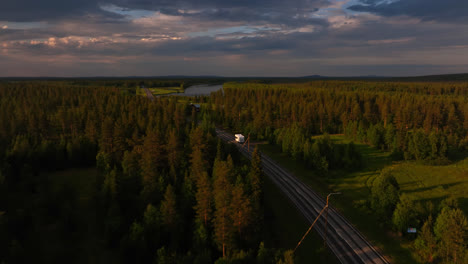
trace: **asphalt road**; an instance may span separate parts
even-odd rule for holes
[[[341,263],[373,263],[378,264],[390,262],[371,245],[357,229],[353,226],[334,208],[329,206],[328,220],[327,243],[329,247]],[[262,153],[262,160],[264,172],[281,190],[293,203],[309,222],[313,222],[326,203],[324,199],[315,192],[307,185],[280,166],[270,158]],[[216,132],[218,137],[227,142],[232,142],[237,145],[242,154],[250,159],[253,151],[253,146],[248,151],[247,146],[241,147],[241,144],[236,143],[233,135],[217,128]],[[314,227],[317,233],[323,238],[325,234],[325,218],[321,217]]]
[[[154,101],[155,98],[154,97],[150,90],[148,88],[144,87],[143,89],[144,89],[148,98],[152,101]]]

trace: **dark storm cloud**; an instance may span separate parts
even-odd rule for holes
[[[279,18],[285,14],[292,15],[315,11],[319,8],[328,4],[329,2],[325,0],[292,0],[288,1],[276,0],[263,0],[251,1],[245,0],[237,1],[223,0],[204,0],[198,1],[176,0],[106,0],[102,1],[96,0],[74,0],[70,1],[58,0],[16,0],[12,1],[4,1],[0,9],[0,20],[14,22],[43,21],[48,21],[72,17],[82,17],[86,20],[86,15],[103,15],[115,18],[122,17],[117,14],[103,11],[101,5],[112,4],[122,8],[122,10],[135,9],[158,11],[165,14],[181,16],[206,16],[207,19],[226,16],[225,19],[232,19],[243,20],[241,19],[254,20],[255,16],[262,18],[270,17],[273,18]],[[185,13],[182,11],[191,9],[201,11],[196,13]]]
[[[355,13],[345,9],[346,1],[304,0],[229,0],[40,0],[12,0],[0,7],[0,74],[81,76],[86,75],[159,75],[180,74],[251,75],[288,75],[293,76],[317,74],[326,75],[405,75],[468,70],[466,63],[468,51],[468,25],[465,21],[466,0],[404,0],[397,2],[369,0],[361,0],[361,4],[350,7]],[[44,23],[22,23],[27,24],[42,24],[29,27],[15,21]]]
[[[206,37],[197,38],[180,41],[168,42],[148,50],[155,55],[161,54],[170,55],[197,56],[201,56],[209,54],[216,55],[242,54],[249,56],[260,56],[267,52],[274,50],[286,49],[292,49],[296,46],[296,42],[291,41],[291,39],[283,39],[271,36],[269,37],[257,37],[236,39],[216,40],[212,38]]]
[[[86,15],[92,14],[105,15],[109,17],[118,17],[118,15],[105,12],[99,8],[99,4],[97,0],[74,0],[70,1],[66,0],[9,0],[3,1],[0,7],[0,20],[6,21],[17,22],[42,21],[54,21],[58,19],[62,19],[72,17],[82,17],[86,20]]]
[[[279,25],[291,28],[314,24],[315,25],[327,26],[328,24],[326,20],[319,18],[314,18],[309,15],[317,11],[317,9],[310,10],[308,11],[292,9],[268,9],[234,8],[224,8],[222,9],[208,9],[195,14],[182,14],[185,16],[189,16],[196,20],[205,21],[221,20],[234,22],[255,23],[267,23]]]
[[[110,2],[122,7],[143,9],[150,10],[159,10],[163,8],[169,9],[173,8],[184,9],[194,9],[217,8],[237,8],[241,7],[248,8],[275,9],[289,9],[294,8],[298,10],[311,9],[318,8],[329,4],[329,0],[287,0],[289,1],[280,0],[203,0],[195,1],[189,0],[111,0]]]
[[[185,0],[177,1],[151,0],[146,1],[110,0],[109,4],[113,4],[124,9],[140,9],[157,11],[167,15],[176,16],[188,17],[196,21],[224,21],[250,23],[269,23],[281,25],[289,27],[295,27],[312,24],[316,24],[326,26],[326,21],[322,19],[312,18],[310,15],[316,12],[322,7],[329,5],[331,2],[324,0],[291,0],[287,1],[279,0],[260,0],[250,1],[212,0],[190,1]]]
[[[391,2],[385,2],[381,0],[361,0],[361,4],[350,6],[349,9],[354,11],[363,12],[369,12],[384,16],[392,16],[405,15],[418,18],[425,20],[443,21],[450,22],[458,22],[467,23],[468,15],[468,1],[464,0],[402,0]]]

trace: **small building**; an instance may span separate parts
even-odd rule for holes
[[[190,106],[194,109],[195,109],[196,112],[200,112],[200,104],[195,104],[191,103]]]
[[[243,135],[241,134],[235,134],[235,141],[239,143],[244,143],[245,139]]]

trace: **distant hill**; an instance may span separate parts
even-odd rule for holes
[[[154,79],[177,80],[200,80],[211,81],[215,80],[219,82],[232,81],[257,81],[267,83],[290,82],[305,82],[313,80],[347,80],[380,81],[399,81],[422,82],[443,82],[464,81],[468,81],[468,73],[461,73],[457,74],[430,75],[422,76],[388,77],[372,75],[360,76],[332,76],[312,75],[297,77],[270,77],[264,76],[252,77],[230,77],[210,75],[200,75],[198,76],[182,75],[150,76],[132,76],[110,77],[103,76],[85,77],[0,77],[0,81],[18,81],[41,80],[145,80]]]
[[[422,76],[408,77],[395,77],[390,79],[393,79],[405,81],[437,81],[435,82],[442,81],[468,81],[468,73],[460,73],[458,74],[453,74],[433,75]]]

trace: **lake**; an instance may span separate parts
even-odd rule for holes
[[[214,92],[221,90],[223,86],[222,84],[213,85],[205,84],[200,84],[202,85],[197,85],[191,86],[185,89],[184,93],[178,93],[170,94],[168,95],[187,96],[207,96]]]

